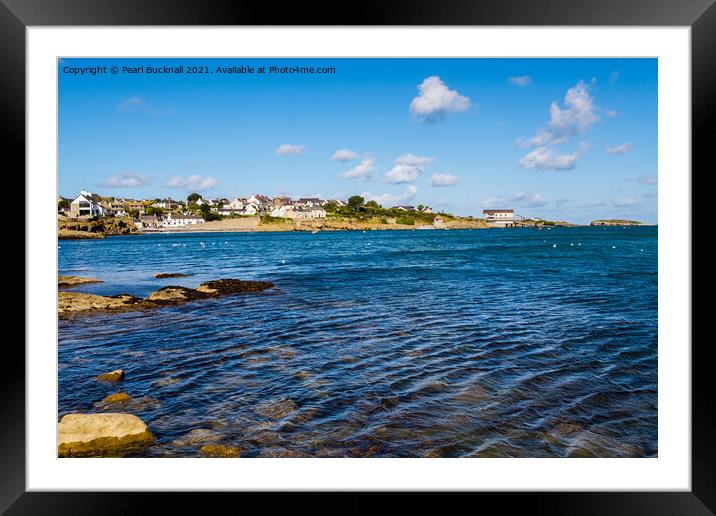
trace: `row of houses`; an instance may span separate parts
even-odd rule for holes
[[[171,199],[141,200],[114,198],[105,198],[83,189],[74,200],[58,198],[58,204],[69,204],[69,208],[57,209],[62,215],[73,218],[89,218],[113,216],[124,217],[133,213],[139,214],[139,222],[145,227],[173,227],[204,222],[203,218],[189,213],[188,209],[192,203],[204,211],[203,205],[207,205],[210,211],[223,216],[244,216],[267,215],[274,217],[293,219],[321,219],[326,217],[325,205],[329,203],[339,207],[346,206],[346,201],[334,199],[325,200],[316,197],[295,199],[285,196],[270,197],[256,193],[248,198],[237,197],[230,201],[224,198],[211,199],[199,197],[189,202],[177,201]],[[415,212],[432,213],[431,208],[422,206],[399,205],[392,208],[406,212]],[[152,211],[170,212],[166,218],[151,212]],[[155,208],[150,212],[149,207]]]
[[[166,216],[148,215],[140,215],[139,219],[134,225],[139,229],[152,229],[185,227],[191,225],[204,223],[205,222],[204,218],[196,215],[184,213],[170,213]]]

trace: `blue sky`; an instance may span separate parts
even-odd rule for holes
[[[460,215],[480,215],[483,208],[513,208],[519,214],[581,223],[597,218],[628,218],[657,223],[657,59],[235,59],[61,59],[58,65],[59,107],[59,189],[62,196],[73,197],[82,189],[120,197],[172,197],[179,200],[195,190],[207,197],[247,196],[254,193],[341,198],[359,194],[386,204],[422,204]],[[217,66],[261,66],[335,67],[335,74],[217,73]],[[211,74],[109,74],[110,66],[180,66],[207,66]],[[70,67],[107,66],[108,74],[69,74]]]

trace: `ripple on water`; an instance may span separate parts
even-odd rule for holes
[[[155,457],[202,456],[201,447],[208,444],[241,450],[241,457],[647,457],[657,455],[657,228],[554,228],[547,244],[536,230],[487,231],[332,233],[317,239],[308,235],[281,233],[119,237],[88,242],[65,241],[59,250],[59,273],[81,272],[105,281],[83,287],[85,293],[146,295],[157,287],[154,271],[187,271],[193,276],[172,280],[189,287],[219,277],[270,280],[280,287],[270,294],[236,296],[151,311],[93,317],[59,322],[59,416],[75,411],[116,410],[116,405],[100,401],[119,390],[132,396],[126,407],[144,419],[158,440],[145,453]],[[127,372],[122,385],[104,385],[95,375],[120,368]]]

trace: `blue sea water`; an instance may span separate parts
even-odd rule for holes
[[[215,442],[238,446],[246,457],[291,457],[649,457],[657,455],[657,227],[576,227],[572,228],[488,230],[174,234],[111,237],[101,240],[59,241],[59,273],[97,277],[105,282],[73,289],[90,293],[144,296],[165,285],[197,286],[203,281],[221,278],[272,280],[277,288],[260,294],[238,295],[139,312],[93,316],[59,321],[59,416],[72,412],[118,411],[98,402],[119,387],[96,381],[95,375],[122,367],[127,374],[120,388],[134,399],[121,410],[137,413],[157,438],[142,456],[199,456],[202,443]],[[159,280],[151,276],[159,272],[191,272],[191,277]]]

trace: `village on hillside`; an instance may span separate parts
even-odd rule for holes
[[[257,193],[248,197],[237,197],[232,200],[224,198],[205,198],[196,192],[188,195],[186,200],[162,199],[133,199],[102,196],[83,189],[74,199],[57,197],[58,220],[67,222],[114,219],[122,219],[139,231],[157,231],[177,229],[213,221],[236,218],[259,218],[263,221],[285,221],[292,222],[324,220],[328,217],[365,219],[371,217],[406,225],[425,224],[435,228],[446,227],[444,223],[452,218],[482,223],[486,227],[504,227],[566,225],[566,223],[556,223],[533,217],[523,217],[515,214],[513,209],[484,209],[482,218],[468,217],[458,217],[445,213],[436,213],[427,205],[397,205],[386,209],[375,201],[367,201],[361,196],[352,196],[348,200],[312,198],[293,199],[286,196],[269,197]]]

